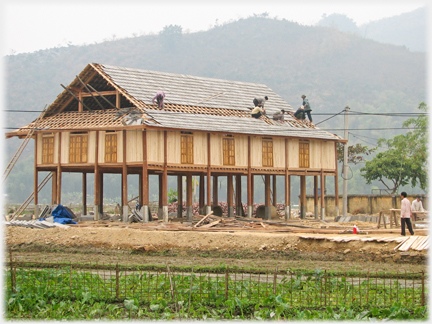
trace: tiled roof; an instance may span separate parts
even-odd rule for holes
[[[294,127],[286,123],[275,122],[275,125],[270,125],[261,119],[250,118],[230,117],[221,116],[217,118],[209,115],[197,114],[176,113],[157,110],[146,110],[146,114],[151,118],[145,122],[147,125],[178,129],[185,129],[203,131],[207,131],[261,135],[312,138],[335,140],[339,139],[338,137],[325,131],[318,129],[302,128]]]
[[[117,90],[121,95],[121,109],[113,109],[106,101],[99,99],[97,104],[95,98],[87,97],[84,101],[91,111],[78,112],[76,99],[65,89],[49,107],[46,115],[36,127],[40,129],[51,130],[106,128],[110,127],[115,128],[141,124],[158,127],[184,129],[265,135],[276,135],[328,139],[339,140],[337,136],[321,130],[308,121],[298,121],[293,116],[294,109],[278,95],[265,85],[259,84],[198,77],[186,75],[110,66],[91,63],[78,76],[85,83],[89,83],[99,91],[110,91]],[[267,116],[263,116],[258,120],[251,117],[254,97],[269,96],[265,104]],[[161,111],[152,103],[152,99],[157,91],[164,91],[166,96],[164,101],[165,111]],[[273,121],[270,116],[281,108],[286,111],[284,123]],[[24,134],[27,130],[35,127],[34,121],[28,125],[7,134],[7,137]],[[67,87],[77,94],[76,89],[82,88],[81,81],[76,77]],[[118,118],[119,111],[128,110],[122,107],[134,107],[134,119],[125,115]],[[105,96],[111,103],[115,103],[115,95]],[[104,111],[100,107],[100,102],[105,107]]]

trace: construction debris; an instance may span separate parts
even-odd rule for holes
[[[8,222],[4,222],[5,225],[10,226],[18,226],[32,228],[42,229],[58,227],[63,228],[68,228],[71,226],[61,224],[59,223],[53,223],[46,221],[34,220],[28,221],[12,220]]]

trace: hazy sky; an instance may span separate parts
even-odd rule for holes
[[[29,52],[71,44],[76,45],[89,44],[115,38],[121,38],[160,32],[167,25],[174,24],[182,26],[183,31],[193,32],[210,29],[216,22],[220,24],[228,21],[268,12],[270,17],[283,18],[306,25],[312,25],[318,22],[323,14],[339,13],[346,15],[359,25],[369,22],[411,11],[425,5],[425,1],[369,1],[311,1],[305,0],[301,1],[253,1],[176,1],[134,1],[126,0],[112,1],[108,0],[68,1],[43,1],[3,0],[1,9],[2,35],[2,55]]]

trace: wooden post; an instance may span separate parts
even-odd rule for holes
[[[61,157],[61,140],[62,134],[60,131],[59,136],[58,156],[57,173],[57,188],[56,190],[57,196],[56,200],[57,204],[61,204],[61,188],[62,176]]]
[[[285,220],[287,220],[291,218],[291,213],[290,192],[290,188],[291,180],[288,169],[289,167],[288,140],[288,138],[285,138]]]
[[[38,205],[38,178],[37,159],[38,157],[37,152],[38,144],[37,146],[38,136],[36,133],[35,141],[35,145],[34,162],[34,215],[33,219],[37,219],[39,214]]]
[[[148,175],[147,149],[147,141],[146,130],[142,130],[142,152],[143,156],[142,171],[142,184],[141,182],[142,191],[141,189],[142,195],[142,205],[141,209],[144,223],[151,221],[151,216],[149,210],[149,200]]]
[[[187,172],[186,179],[186,219],[191,222],[193,218],[192,196],[192,174]]]
[[[177,194],[178,192],[177,203],[178,207],[177,208],[177,216],[178,218],[182,218],[183,206],[183,179],[182,175],[178,175],[177,178]]]
[[[208,158],[207,177],[207,197],[206,214],[209,214],[211,211],[211,205],[212,207],[211,199],[212,195],[211,197],[211,137],[209,132],[207,135],[207,140]]]
[[[164,219],[163,218],[163,207],[162,209],[163,204],[162,199],[163,195],[162,188],[163,176],[164,175],[160,174],[158,176],[158,185],[159,183],[158,190],[158,198],[159,196],[158,203],[158,220]]]
[[[236,175],[236,196],[235,194],[236,200],[236,215],[239,216],[244,216],[243,208],[242,204],[241,183],[241,175]]]
[[[167,223],[169,219],[168,216],[168,203],[167,176],[167,131],[164,131],[164,167],[162,177],[162,209],[163,221]]]
[[[57,170],[53,171],[52,172],[53,176],[52,177],[52,195],[51,204],[53,205],[57,204]]]
[[[205,205],[205,194],[204,173],[201,173],[199,177],[199,207],[200,213],[201,211]]]
[[[233,178],[232,174],[228,174],[227,177],[227,195],[228,213],[228,217],[232,217],[234,216],[233,201]]]
[[[99,143],[99,131],[96,131],[95,148],[95,155],[94,176],[94,186],[95,184],[94,193],[94,220],[99,220],[100,206],[101,202],[100,201],[100,191],[101,185],[100,181],[101,179],[100,175],[99,160],[99,149],[98,151]]]
[[[325,220],[325,179],[324,172],[325,171],[321,170],[321,220]]]
[[[318,176],[314,176],[314,209],[315,219],[319,219],[318,199]]]
[[[214,175],[213,178],[213,199],[212,206],[218,206],[218,176]]]
[[[339,199],[338,180],[338,160],[337,143],[335,142],[335,183],[335,216],[339,216],[340,212],[339,205]]]
[[[276,175],[273,175],[273,182],[272,180],[273,188],[273,197],[272,202],[274,207],[278,206],[277,205],[277,184]]]
[[[264,188],[265,194],[265,214],[264,218],[267,220],[271,219],[271,202],[270,183],[270,176],[271,175],[267,174],[265,176],[265,190]]]
[[[301,175],[300,178],[300,217],[301,219],[305,219],[306,213],[306,175]]]
[[[82,174],[82,215],[86,215],[87,213],[87,174],[88,173],[84,172]]]
[[[247,216],[248,218],[252,218],[253,212],[253,177],[251,171],[251,139],[249,135],[248,138],[248,164],[247,185]]]
[[[123,134],[122,138],[123,140],[122,151],[123,155],[122,170],[122,216],[123,222],[127,222],[128,220],[128,213],[129,213],[127,201],[128,201],[127,196],[128,195],[127,188],[127,166],[126,162],[127,156],[126,151],[127,153],[127,147],[126,130],[123,130]]]
[[[142,202],[142,173],[139,173],[138,178],[139,176],[138,183],[138,201],[140,208],[143,205]]]

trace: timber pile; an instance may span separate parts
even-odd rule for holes
[[[71,226],[57,223],[53,223],[46,221],[32,220],[30,221],[12,220],[8,222],[4,222],[5,225],[10,226],[16,226],[32,228],[43,229],[57,227],[65,228],[69,228]]]
[[[370,237],[364,238],[357,236],[343,236],[335,237],[313,236],[306,236],[299,236],[303,239],[326,240],[336,242],[341,242],[341,243],[353,241],[372,242],[372,241],[379,242],[393,242],[400,243],[393,249],[396,251],[407,251],[410,249],[418,251],[428,250],[429,246],[429,235],[425,236],[393,237],[379,238],[381,237]]]

